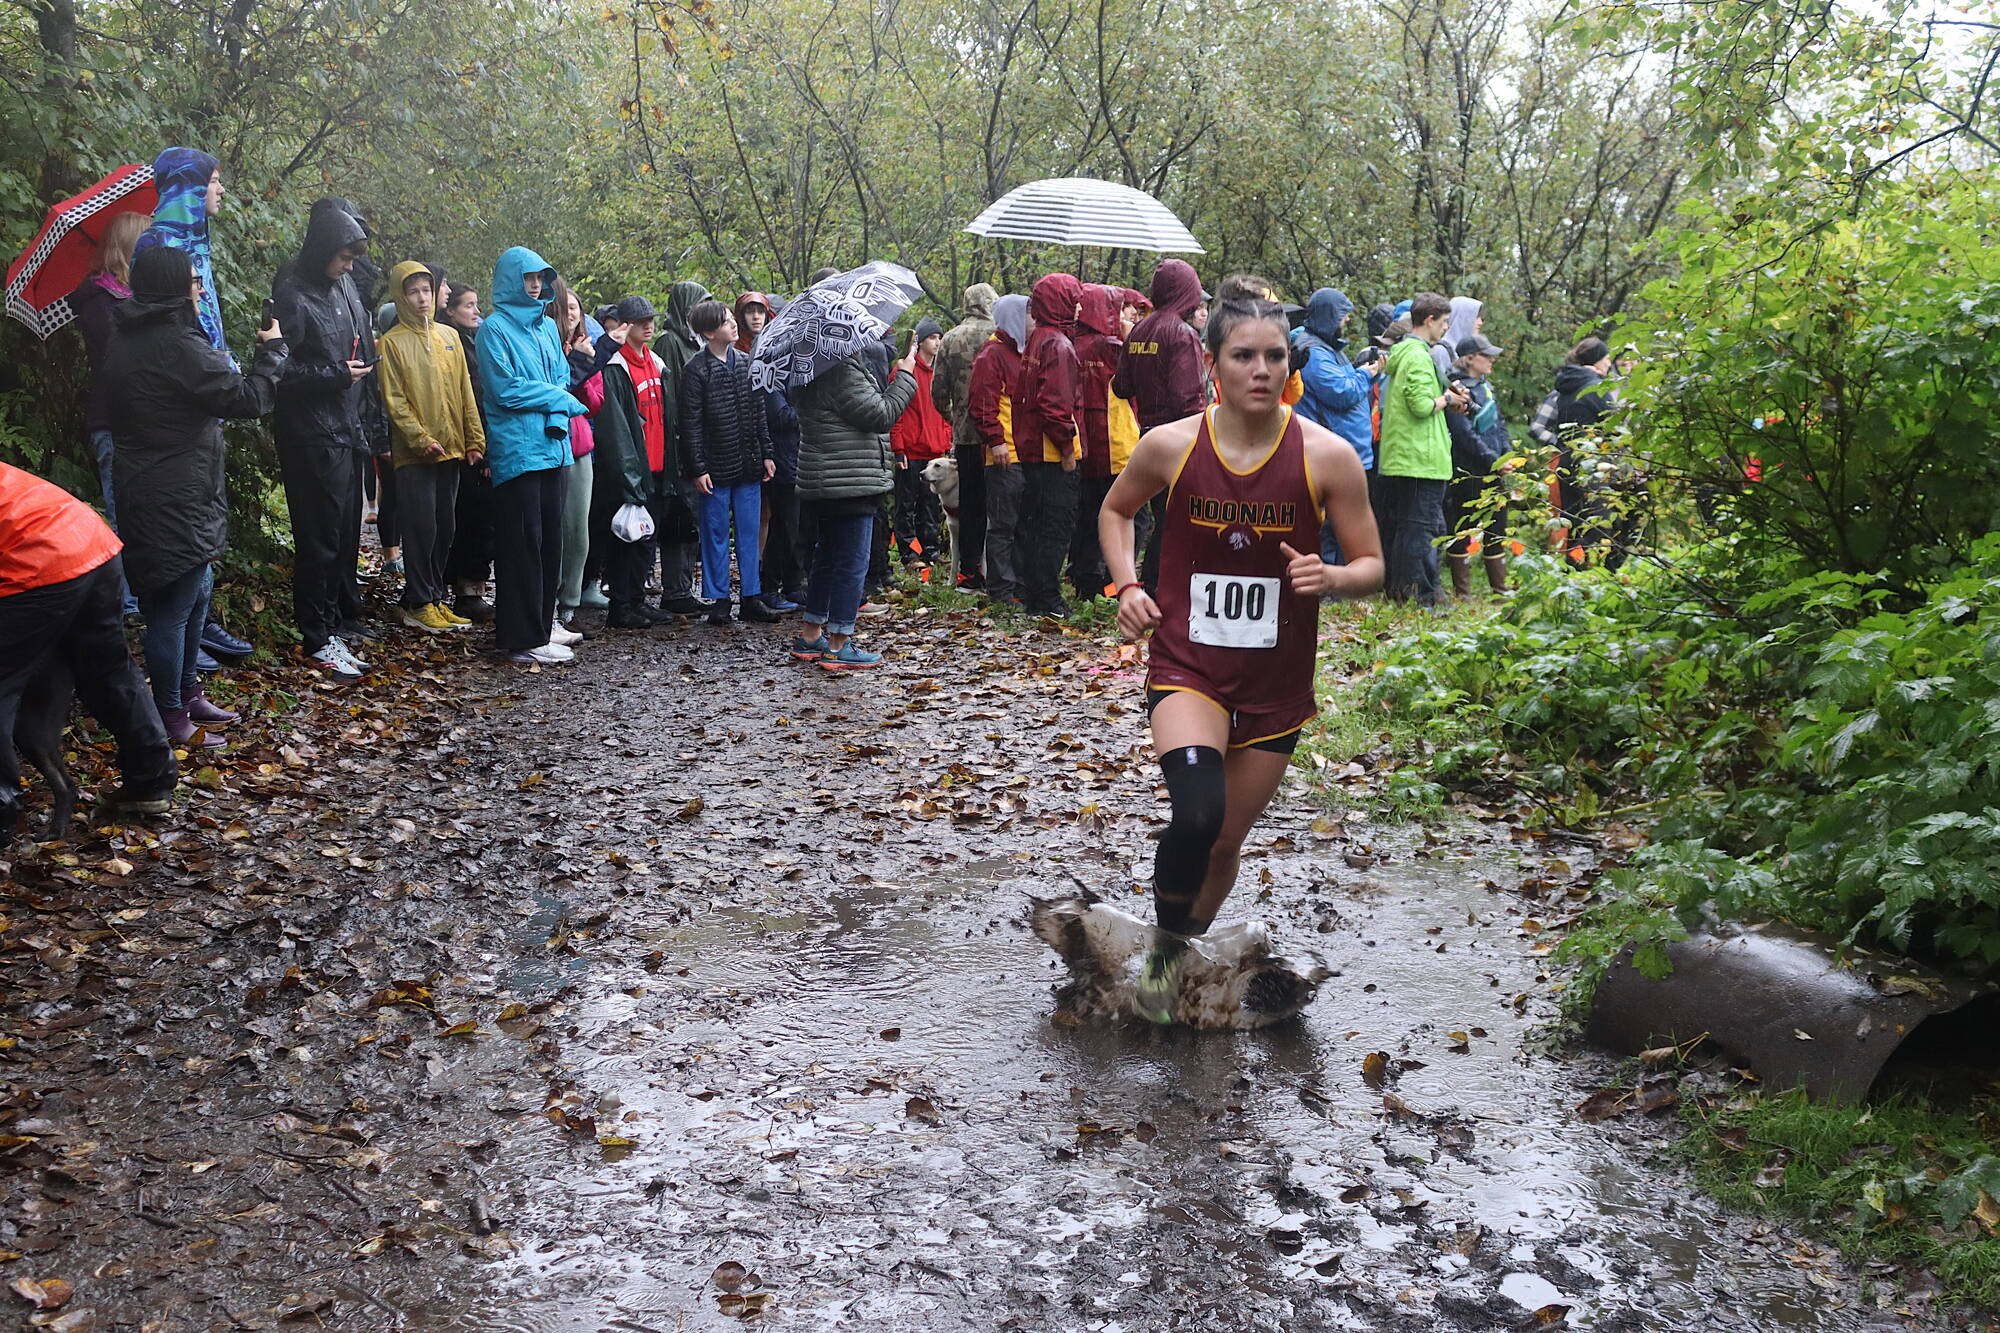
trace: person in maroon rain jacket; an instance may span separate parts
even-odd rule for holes
[[[1204,411],[1208,401],[1201,337],[1191,321],[1201,306],[1203,290],[1194,267],[1179,259],[1165,259],[1157,266],[1149,289],[1153,310],[1134,325],[1127,337],[1121,363],[1112,383],[1114,393],[1132,403],[1141,433]],[[1140,575],[1148,591],[1155,589],[1158,560],[1157,537],[1164,514],[1165,493],[1153,498],[1151,532],[1147,534]]]
[[[1071,542],[1079,493],[1079,457],[1078,416],[1084,376],[1073,341],[1083,286],[1073,275],[1059,273],[1043,276],[1030,291],[1031,328],[1013,403],[1014,440],[1024,477],[1021,566],[1023,604],[1029,612],[1053,618],[1066,617],[1069,610],[1060,593],[1060,573]]]

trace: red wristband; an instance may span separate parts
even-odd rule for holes
[[[1144,588],[1143,582],[1139,581],[1133,581],[1120,586],[1116,589],[1115,598],[1122,598],[1123,593],[1134,588]]]

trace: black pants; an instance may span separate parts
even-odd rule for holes
[[[1068,561],[1069,578],[1078,595],[1086,599],[1101,596],[1109,578],[1098,533],[1098,523],[1101,506],[1113,483],[1114,477],[1083,477],[1079,483],[1079,494]]]
[[[447,577],[455,587],[483,583],[491,576],[494,557],[494,524],[492,490],[489,474],[483,467],[461,464],[464,468],[455,502],[455,532],[446,570]]]
[[[1031,612],[1052,612],[1064,606],[1060,583],[1061,572],[1073,538],[1079,491],[1079,473],[1064,470],[1060,463],[1032,462],[1021,464],[1025,484],[1021,520],[1022,541],[1020,560],[1023,605]]]
[[[364,468],[371,460],[363,453],[310,445],[289,447],[280,443],[278,453],[295,548],[293,578],[294,614],[307,654],[318,652],[339,630],[342,620],[355,616],[360,608],[356,577]]]
[[[1382,535],[1385,564],[1384,594],[1398,601],[1413,600],[1423,605],[1436,604],[1439,590],[1439,553],[1437,542],[1444,532],[1444,504],[1447,481],[1386,475],[1379,478],[1385,519]]]
[[[122,627],[123,561],[115,555],[108,562],[76,578],[0,598],[0,744],[0,812],[18,803],[20,769],[12,738],[22,694],[47,663],[57,656],[68,664],[84,706],[118,741],[120,771],[127,785],[136,788],[171,787],[178,773],[173,752],[145,681],[132,657]],[[8,825],[0,813],[0,831]]]
[[[554,617],[561,562],[561,516],[566,483],[565,468],[551,468],[526,472],[492,488],[496,576],[495,621],[496,646],[503,652],[518,652],[547,644]]]
[[[761,558],[762,582],[767,594],[784,594],[790,601],[799,602],[804,594],[807,566],[800,556],[800,508],[796,483],[774,481],[764,483],[763,492],[769,515],[768,529]]]
[[[939,533],[942,509],[935,492],[923,475],[923,462],[909,460],[894,469],[894,491],[895,533],[905,564],[916,557],[927,561],[935,560],[941,553]]]
[[[864,584],[864,597],[871,597],[883,589],[891,578],[890,545],[893,524],[891,514],[891,493],[885,493],[879,497],[873,523],[868,564]]]
[[[378,541],[383,550],[402,546],[401,499],[397,484],[396,469],[390,457],[385,455],[369,459],[367,474],[373,481],[372,496],[376,500]]]
[[[959,471],[959,522],[957,562],[961,574],[974,577],[980,573],[984,558],[987,521],[984,455],[975,434],[968,425],[953,448]]]

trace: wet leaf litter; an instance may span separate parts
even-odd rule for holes
[[[781,661],[777,631],[692,629],[597,639],[562,673],[497,668],[452,641],[401,642],[380,682],[312,694],[212,762],[173,823],[106,829],[7,856],[0,1150],[8,1162],[0,1273],[64,1304],[19,1311],[135,1328],[491,1329],[888,1326],[932,1329],[1694,1327],[1722,1307],[1735,1328],[1927,1327],[1823,1254],[1782,1253],[1631,1155],[1640,1144],[1574,1114],[1593,1082],[1520,1048],[1547,1001],[1544,934],[1589,868],[1549,858],[1505,821],[1468,814],[1439,832],[1386,823],[1368,800],[1365,756],[1334,772],[1349,801],[1329,815],[1297,769],[1248,847],[1234,910],[1268,920],[1284,947],[1309,938],[1329,974],[1304,1017],[1245,1035],[1106,1027],[1059,1007],[1066,969],[1019,924],[1030,899],[1091,890],[1139,918],[1165,797],[1146,754],[1136,654],[1076,634],[995,626],[974,613],[907,606],[867,627],[890,662],[866,677],[828,678]]]

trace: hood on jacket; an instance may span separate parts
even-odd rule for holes
[[[765,295],[756,291],[743,291],[737,298],[733,307],[733,313],[740,319],[745,310],[752,307],[762,307],[768,316],[775,313]]]
[[[153,162],[154,180],[158,196],[151,224],[134,245],[134,256],[156,247],[184,250],[190,255],[194,273],[202,279],[205,292],[195,306],[202,329],[213,346],[225,348],[218,292],[214,279],[210,249],[207,191],[210,178],[219,168],[218,160],[204,151],[182,147],[171,147],[162,151]]]
[[[1603,378],[1592,366],[1566,364],[1558,368],[1553,386],[1558,394],[1574,396],[1601,382]]]
[[[1072,337],[1076,330],[1077,306],[1084,293],[1084,286],[1077,278],[1066,273],[1047,274],[1035,282],[1031,290],[1030,311],[1038,328],[1050,328]]]
[[[119,329],[164,319],[194,320],[196,310],[189,292],[194,271],[191,258],[185,251],[160,247],[136,256],[131,266],[132,296],[113,308],[113,320]]]
[[[1153,305],[1150,299],[1143,293],[1131,288],[1118,289],[1121,300],[1121,305],[1131,305],[1138,309],[1142,316],[1152,311]]]
[[[703,342],[692,330],[690,320],[691,310],[699,303],[710,298],[710,290],[696,281],[675,282],[669,289],[663,320],[665,335],[678,338],[692,348],[700,348]]]
[[[963,291],[964,320],[990,320],[993,305],[999,294],[991,284],[980,282],[969,286]]]
[[[1381,340],[1396,319],[1393,304],[1385,302],[1372,307],[1367,314],[1367,329],[1371,340]]]
[[[1097,284],[1086,284],[1083,289],[1078,324],[1084,331],[1112,337],[1122,336],[1120,317],[1123,302],[1121,290]]]
[[[389,274],[391,293],[396,313],[396,323],[419,333],[427,333],[434,321],[435,297],[432,316],[420,315],[409,300],[404,291],[405,284],[416,275],[430,276],[429,266],[417,261],[405,261],[394,266]]]
[[[1005,336],[1016,350],[1024,350],[1027,339],[1027,326],[1029,310],[1029,301],[1027,297],[1018,295],[1006,295],[997,298],[992,309],[992,315],[998,334]]]
[[[1320,288],[1313,292],[1307,303],[1302,331],[1305,340],[1333,351],[1339,351],[1347,342],[1340,330],[1342,321],[1350,315],[1354,304],[1340,289]]]
[[[1179,259],[1166,259],[1156,268],[1150,287],[1150,299],[1155,311],[1168,311],[1187,321],[1203,298],[1199,276],[1191,265]]]
[[[490,298],[495,316],[503,314],[522,328],[534,328],[537,320],[544,318],[548,289],[557,277],[557,271],[530,248],[515,246],[504,251],[496,261]],[[531,273],[539,273],[543,281],[543,296],[529,297],[524,290],[524,278]]]
[[[1450,315],[1448,329],[1442,345],[1449,349],[1456,349],[1461,342],[1474,336],[1476,326],[1483,302],[1476,298],[1455,296],[1450,299]]]
[[[321,287],[329,285],[326,267],[340,251],[348,246],[365,243],[370,235],[358,218],[338,207],[316,205],[309,217],[304,238],[299,250],[294,272],[298,281]]]

